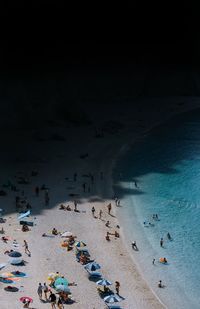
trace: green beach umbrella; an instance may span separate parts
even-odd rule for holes
[[[54,285],[55,287],[59,285],[62,285],[67,286],[68,285],[68,281],[64,278],[60,277],[56,279],[54,283]]]

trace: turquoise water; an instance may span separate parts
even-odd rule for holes
[[[154,291],[168,308],[200,308],[200,200],[200,110],[177,116],[165,124],[154,129],[134,145],[119,161],[114,173],[117,194],[124,201],[118,211],[122,221],[122,225],[129,244],[132,240],[136,240],[140,251],[132,253],[145,278]],[[167,257],[168,265],[159,264],[159,257]],[[157,282],[161,279],[166,286],[164,289],[157,288]],[[159,221],[152,219],[152,214],[158,214]],[[151,222],[153,226],[144,226],[143,221]],[[161,236],[164,241],[164,247],[160,247]],[[172,241],[167,238],[167,232],[171,233]],[[151,264],[154,257],[156,260],[155,265]],[[136,180],[139,189],[134,186]],[[118,179],[121,172],[121,180]]]

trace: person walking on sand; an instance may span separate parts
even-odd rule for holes
[[[107,206],[108,210],[108,211],[109,216],[112,208],[112,206],[110,202]]]
[[[115,286],[116,294],[119,295],[120,283],[119,281],[115,281]]]
[[[47,302],[48,298],[47,295],[48,291],[49,291],[47,286],[45,282],[43,286],[43,287],[45,299]]]
[[[43,288],[41,283],[40,282],[38,286],[37,293],[38,295],[40,300],[42,300],[42,292]]]
[[[77,202],[78,201],[74,200],[74,211],[77,211]]]
[[[95,213],[95,209],[93,205],[91,212],[92,211],[93,218],[95,215],[94,216]]]
[[[103,212],[100,208],[99,215],[99,219],[103,218],[102,217],[102,214]]]
[[[49,300],[51,304],[51,308],[54,309],[56,309],[56,295],[51,291],[50,290]]]
[[[31,256],[31,253],[28,247],[28,244],[26,240],[24,240],[24,244],[23,247],[25,247],[25,253],[29,256]]]

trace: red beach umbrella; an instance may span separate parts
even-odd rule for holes
[[[27,302],[28,301],[33,302],[33,299],[29,297],[23,296],[25,297],[21,297],[20,300],[22,302]]]

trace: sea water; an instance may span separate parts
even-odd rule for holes
[[[169,308],[200,308],[200,110],[179,115],[161,126],[155,128],[135,143],[127,153],[121,157],[114,172],[115,185],[114,189],[116,193],[122,200],[122,206],[117,208],[126,238],[127,245],[130,249],[133,256],[145,279],[164,304]],[[131,250],[131,241],[136,241],[139,251]],[[159,262],[159,257],[166,257],[168,263],[165,265]],[[156,286],[161,279],[166,288],[160,289]],[[162,248],[159,244],[162,237],[164,242]],[[158,220],[153,219],[154,214],[158,214]],[[168,231],[171,236],[171,241],[167,236]],[[151,262],[155,257],[155,265]]]

